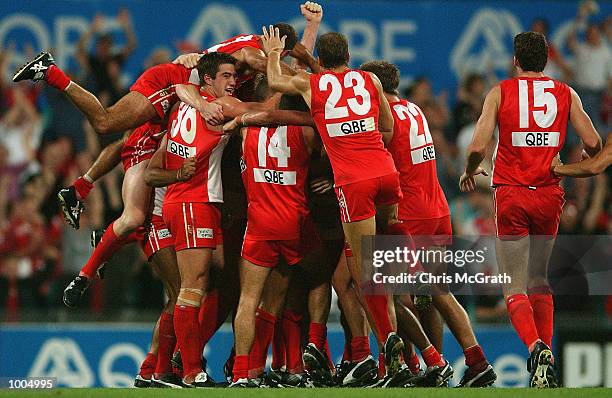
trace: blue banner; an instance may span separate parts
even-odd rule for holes
[[[384,59],[400,66],[404,83],[420,75],[431,77],[436,91],[446,89],[453,95],[458,79],[468,71],[484,71],[492,67],[499,76],[505,76],[512,61],[512,39],[515,34],[528,28],[535,17],[549,17],[550,39],[563,52],[566,37],[577,12],[577,2],[557,1],[357,1],[324,1],[324,19],[321,32],[335,30],[345,34],[349,38],[352,66],[375,59]],[[107,16],[105,30],[112,35],[121,31],[115,16],[122,5],[130,10],[139,45],[127,66],[126,84],[131,82],[142,72],[144,59],[157,46],[172,48],[179,42],[188,41],[200,48],[206,48],[237,34],[261,32],[261,26],[280,21],[291,22],[300,33],[305,23],[299,12],[299,1],[246,0],[218,2],[200,2],[184,0],[167,1],[105,0],[80,1],[70,0],[31,0],[26,2],[0,1],[0,45],[5,47],[12,42],[17,43],[16,52],[11,67],[22,62],[25,49],[30,44],[36,51],[52,48],[60,66],[76,67],[74,56],[76,43],[83,32],[87,30],[94,15],[99,12]],[[597,18],[602,19],[612,13],[612,2],[600,2]],[[117,34],[117,42],[125,39]]]
[[[130,387],[148,350],[151,336],[151,325],[92,324],[88,325],[62,325],[0,326],[0,377],[57,377],[58,386],[73,387]],[[523,387],[527,385],[528,375],[525,369],[526,350],[512,329],[508,327],[483,327],[476,330],[477,338],[498,375],[497,387]],[[230,327],[224,326],[213,338],[203,352],[208,361],[208,369],[215,380],[223,380],[222,369],[233,344],[233,335]],[[444,355],[451,363],[455,370],[455,376],[451,385],[457,384],[465,369],[463,354],[451,335],[447,332],[444,336]],[[327,335],[335,362],[340,362],[345,337],[338,327],[330,327]],[[372,338],[371,346],[375,350],[376,344]]]

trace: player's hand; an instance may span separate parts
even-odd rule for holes
[[[262,40],[263,46],[263,50],[267,56],[270,52],[277,51],[280,53],[284,50],[285,44],[286,36],[280,37],[279,29],[274,27],[273,25],[270,25],[268,31],[265,26],[262,28],[263,32],[263,36]]]
[[[196,167],[196,157],[190,157],[185,159],[182,166],[177,172],[177,180],[183,182],[181,181],[186,181],[190,179],[194,176]]]
[[[185,66],[185,67],[190,69],[196,67],[199,60],[202,56],[204,54],[196,53],[191,53],[187,54],[180,55],[172,62],[175,64],[179,64]]]
[[[223,107],[216,103],[206,102],[200,110],[200,112],[208,124],[215,126],[221,125],[225,120],[223,113]]]
[[[474,191],[476,186],[474,176],[481,174],[488,177],[488,173],[481,167],[478,167],[473,174],[469,174],[465,171],[460,178],[459,184],[461,192],[469,192]]]
[[[554,174],[555,170],[555,167],[558,166],[563,165],[559,155],[553,157],[550,167],[551,172]]]
[[[327,177],[318,177],[311,180],[310,187],[313,193],[320,194],[322,194],[329,191],[333,188],[333,182]]]
[[[303,15],[307,22],[311,22],[320,23],[322,19],[323,15],[323,11],[321,5],[315,2],[308,1],[300,6],[300,10],[302,15]]]

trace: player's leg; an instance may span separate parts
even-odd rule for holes
[[[264,372],[269,347],[272,340],[277,321],[281,314],[283,309],[290,281],[290,271],[287,266],[283,264],[275,268],[270,274],[266,282],[262,295],[261,303],[256,313],[255,330],[255,338],[249,354],[249,379],[256,379],[262,376]]]
[[[207,384],[208,380],[200,380],[199,378],[202,373],[201,362],[202,345],[198,318],[199,310],[209,278],[209,270],[212,257],[212,248],[192,248],[177,251],[177,260],[181,281],[181,285],[174,312],[174,326],[183,365],[184,372],[183,383],[200,386],[198,383]]]
[[[256,265],[244,258],[240,271],[240,297],[236,316],[234,321],[235,337],[235,347],[236,353],[233,370],[233,383],[244,384],[248,378],[248,360],[250,351],[255,337],[255,331],[253,326],[256,321],[256,311],[261,301],[262,292],[266,281],[271,271],[271,268]]]
[[[121,161],[121,154],[126,140],[127,134],[122,139],[114,142],[104,148],[100,153],[92,165],[83,176],[76,179],[71,186],[61,189],[58,193],[58,198],[64,215],[67,222],[75,229],[79,229],[79,222],[80,214],[84,207],[83,203],[94,186],[93,184],[99,179],[115,168],[117,164]]]
[[[282,316],[280,329],[283,336],[286,370],[289,375],[301,375],[303,371],[302,351],[303,341],[302,335],[303,329],[302,325],[303,315],[306,309],[306,299],[307,289],[300,279],[300,270],[296,269],[293,275],[290,279],[290,283],[284,309]],[[273,369],[278,370],[281,366],[274,366]]]
[[[534,319],[539,336],[546,345],[552,348],[553,326],[553,316],[554,308],[552,291],[549,285],[547,276],[549,260],[555,243],[555,239],[547,236],[530,236],[530,242],[529,265],[529,278],[527,284],[528,295],[533,311]]]
[[[134,387],[139,388],[146,388],[150,387],[153,375],[157,365],[156,366],[158,352],[159,336],[162,319],[160,316],[157,321],[153,329],[150,347],[149,351],[141,364],[139,371],[134,382]]]
[[[122,191],[124,206],[122,214],[118,219],[111,223],[104,233],[100,242],[95,248],[89,259],[82,269],[77,278],[71,282],[65,290],[63,300],[68,307],[75,307],[79,302],[83,294],[93,279],[98,269],[111,258],[114,253],[126,244],[130,233],[143,224],[147,216],[151,197],[151,189],[144,181],[144,172],[149,160],[145,160],[140,163],[131,167],[126,171],[123,182]]]

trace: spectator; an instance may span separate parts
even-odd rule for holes
[[[542,34],[547,38],[548,50],[548,61],[545,69],[544,70],[545,75],[558,80],[570,81],[572,78],[572,73],[571,69],[566,62],[563,55],[549,38],[548,34],[549,32],[549,25],[547,20],[543,18],[536,18],[532,23],[531,30]]]
[[[93,75],[96,85],[96,95],[105,92],[110,96],[110,104],[114,103],[124,94],[124,90],[120,83],[120,73],[121,69],[128,57],[132,54],[136,47],[136,37],[133,29],[129,12],[127,9],[123,9],[117,14],[117,19],[126,37],[127,41],[125,45],[118,50],[113,50],[113,37],[108,33],[102,33],[105,22],[104,17],[99,14],[95,16],[90,29],[81,38],[78,43],[76,56],[82,68],[88,71]],[[94,34],[97,35],[94,53],[88,53],[87,49],[90,39]]]
[[[574,27],[568,37],[568,46],[571,52],[575,55],[574,78],[575,87],[582,100],[584,108],[591,118],[597,130],[604,139],[607,135],[600,117],[601,111],[601,101],[604,93],[608,86],[608,82],[612,77],[612,53],[607,43],[602,40],[600,25],[590,22],[586,28],[584,42],[579,41],[577,37],[577,30],[586,24],[589,14],[593,12],[592,2],[583,2],[580,7]]]

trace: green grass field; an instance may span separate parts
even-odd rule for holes
[[[612,396],[612,389],[606,388],[589,388],[575,389],[565,388],[550,390],[489,388],[485,389],[427,389],[423,388],[413,389],[384,389],[372,390],[360,388],[344,389],[329,388],[325,389],[252,389],[244,390],[216,389],[194,390],[144,389],[111,389],[107,388],[91,389],[62,389],[48,390],[0,390],[0,398],[9,397],[30,397],[85,398],[89,397],[100,398],[170,398],[174,397],[239,398],[249,397],[268,398],[312,397],[314,393],[319,398],[358,398],[362,397],[395,398],[444,398],[448,397],[473,398],[487,397],[504,398],[521,398],[542,397],[593,398],[604,397],[608,398]]]

